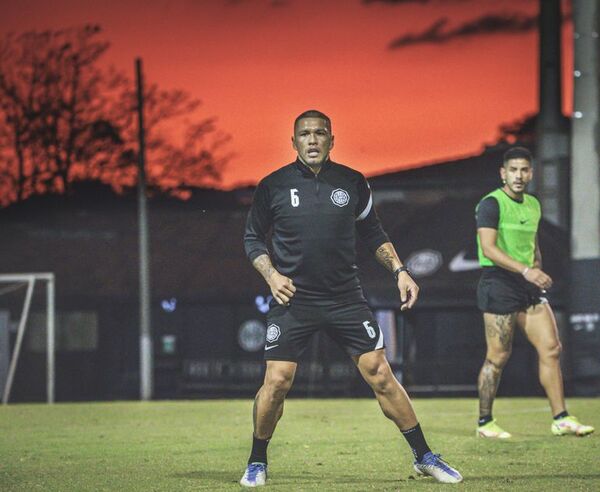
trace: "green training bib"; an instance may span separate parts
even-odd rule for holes
[[[524,193],[522,203],[511,199],[502,189],[498,189],[483,197],[479,203],[490,196],[497,200],[499,208],[499,216],[497,246],[512,258],[530,267],[534,265],[535,251],[535,240],[541,216],[541,207],[539,201],[534,196]],[[494,262],[485,256],[481,247],[479,236],[477,236],[479,262],[481,266],[495,266]],[[478,203],[476,210],[480,207]]]

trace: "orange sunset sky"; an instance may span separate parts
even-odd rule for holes
[[[538,110],[537,58],[538,38],[535,28],[524,32],[480,32],[467,36],[459,28],[487,15],[536,15],[539,4],[534,0],[210,0],[146,0],[97,1],[77,0],[21,0],[3,4],[0,25],[1,33],[78,26],[87,23],[100,23],[111,46],[104,60],[133,75],[134,57],[142,56],[147,80],[159,83],[163,88],[183,88],[202,100],[201,116],[218,116],[218,128],[233,136],[228,149],[236,154],[225,169],[223,187],[257,182],[262,176],[295,158],[290,142],[293,117],[306,109],[317,108],[332,116],[336,144],[332,158],[356,168],[368,175],[480,152],[484,144],[494,142],[498,126]],[[418,42],[393,50],[388,45],[400,36],[422,34],[441,18],[446,20],[439,32],[459,34],[445,36],[446,41],[433,44]],[[564,113],[570,113],[572,92],[571,22],[565,22],[563,47]]]

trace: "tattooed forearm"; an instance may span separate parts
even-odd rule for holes
[[[392,272],[401,265],[401,263],[395,250],[391,242],[386,242],[377,249],[375,254],[378,261],[380,263],[387,269]]]
[[[254,268],[261,274],[266,281],[268,281],[273,273],[276,271],[272,264],[270,258],[267,254],[263,254],[254,259],[253,264]]]
[[[493,403],[499,383],[502,371],[502,367],[497,366],[491,361],[486,359],[481,369],[478,380],[479,402],[479,408],[480,416],[484,416],[491,415]]]
[[[514,330],[515,314],[511,313],[512,314],[500,315],[494,315],[493,322],[485,322],[486,337],[490,338],[498,338],[503,349],[507,351],[511,349]]]

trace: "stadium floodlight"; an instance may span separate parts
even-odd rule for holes
[[[27,288],[20,318],[18,324],[17,334],[2,398],[3,405],[8,403],[26,326],[36,281],[46,282],[46,293],[47,365],[46,375],[47,379],[47,403],[54,403],[55,369],[55,278],[53,273],[17,273],[15,274],[0,274],[0,284],[14,284],[0,290],[0,295],[26,284]]]

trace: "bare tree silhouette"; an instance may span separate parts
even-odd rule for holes
[[[137,152],[134,84],[129,78],[113,69],[103,70],[98,62],[109,48],[109,43],[101,38],[101,28],[95,25],[88,25],[81,28],[8,35],[0,41],[0,197],[0,205],[23,200],[32,194],[68,192],[72,183],[77,180],[90,179],[110,183],[117,191],[135,185]],[[215,118],[197,120],[196,112],[201,102],[182,90],[162,90],[155,84],[149,84],[146,90],[146,122],[148,134],[148,175],[150,188],[182,197],[188,196],[191,187],[215,184],[220,180],[223,167],[231,156],[223,151],[229,137],[216,129]],[[177,132],[184,135],[177,139]]]
[[[512,145],[518,144],[530,146],[534,146],[535,142],[535,125],[538,114],[527,114],[512,122],[502,123],[499,127],[497,137],[497,143],[506,143]]]
[[[225,165],[234,154],[224,149],[230,140],[230,136],[217,129],[216,118],[190,119],[202,102],[183,90],[161,90],[157,84],[149,84],[145,89],[145,116],[147,160],[148,168],[147,177],[150,190],[166,192],[182,198],[189,196],[191,188],[219,183]],[[120,137],[123,142],[118,158],[107,162],[103,167],[92,169],[102,174],[84,176],[93,179],[97,178],[111,183],[118,188],[132,186],[136,183],[137,169],[137,119],[136,110],[137,100],[133,82],[121,74],[117,83],[120,88],[116,102],[111,106],[109,119],[120,129]]]

